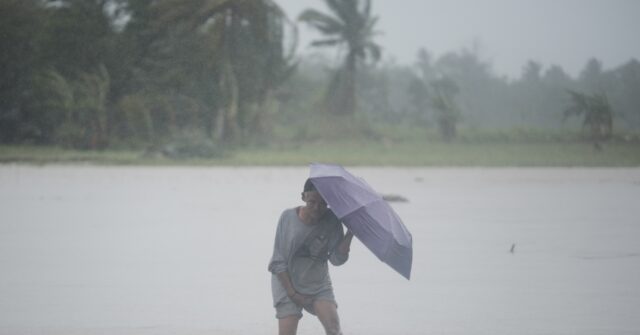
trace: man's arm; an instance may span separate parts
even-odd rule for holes
[[[353,233],[348,229],[347,232],[338,245],[334,250],[336,250],[330,256],[329,260],[333,265],[338,266],[344,264],[348,260],[349,256],[351,241],[352,243]]]
[[[283,240],[284,229],[283,224],[285,212],[283,212],[279,220],[275,235],[273,253],[270,261],[268,267],[268,271],[274,274],[277,274],[281,272],[288,271],[287,264],[287,246],[286,241]]]
[[[282,285],[285,289],[288,296],[291,297],[296,293],[296,291],[292,283],[288,272],[284,270],[284,272],[277,273],[277,277]]]

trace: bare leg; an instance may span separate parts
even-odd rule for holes
[[[337,311],[337,307],[333,302],[326,300],[316,300],[313,304],[314,311],[324,328],[327,335],[342,335],[340,327],[339,317]]]
[[[299,317],[294,315],[279,319],[279,335],[296,335],[299,318]]]

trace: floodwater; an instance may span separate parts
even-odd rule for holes
[[[300,205],[299,192],[308,173],[306,168],[219,168],[44,166],[0,165],[0,335],[183,334],[277,334],[277,325],[270,298],[270,275],[267,271],[277,219],[284,208]],[[365,178],[379,193],[403,195],[409,202],[392,204],[414,236],[414,260],[412,278],[408,281],[377,260],[359,241],[354,241],[350,260],[343,266],[330,268],[345,334],[510,334],[640,334],[640,169],[456,169],[352,168],[353,173]],[[324,334],[317,319],[305,314],[298,334]]]

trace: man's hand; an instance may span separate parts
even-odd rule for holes
[[[354,235],[353,235],[352,231],[348,229],[341,243],[338,247],[338,251],[343,254],[348,254],[350,250],[350,246]]]
[[[289,297],[296,305],[304,307],[312,304],[313,300],[311,296],[301,294],[297,292],[295,292],[291,295],[289,295]]]

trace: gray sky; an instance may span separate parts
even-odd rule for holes
[[[410,64],[414,62],[418,48],[424,47],[437,57],[446,52],[479,46],[479,53],[482,59],[489,61],[497,74],[518,77],[525,63],[531,59],[541,62],[545,68],[553,64],[561,65],[571,75],[578,74],[591,56],[603,61],[605,68],[615,67],[633,58],[640,59],[640,0],[450,0],[446,1],[426,0],[373,0],[373,11],[379,18],[378,30],[384,33],[377,39],[385,50],[385,57],[392,57],[399,63]],[[292,18],[296,18],[303,9],[312,7],[327,12],[326,6],[322,0],[276,0]],[[300,25],[300,41],[298,49],[301,54],[311,52],[309,42],[320,35]]]

